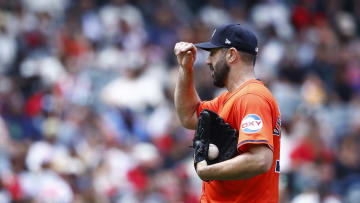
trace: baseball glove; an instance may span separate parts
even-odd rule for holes
[[[237,154],[238,134],[237,130],[231,128],[229,124],[224,122],[224,121],[219,115],[212,111],[205,109],[203,109],[199,116],[197,125],[193,141],[194,155],[194,164],[196,170],[196,164],[201,161],[206,160],[209,165],[227,160],[236,156]],[[219,150],[219,154],[217,158],[213,160],[208,160],[208,152],[210,143],[211,143],[217,146]]]

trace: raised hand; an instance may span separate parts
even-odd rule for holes
[[[188,71],[192,69],[194,62],[196,58],[196,53],[197,51],[195,46],[194,45],[194,44],[186,42],[177,42],[174,48],[174,52],[177,57],[178,62],[180,66],[185,70],[183,71]]]

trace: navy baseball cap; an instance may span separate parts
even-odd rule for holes
[[[228,48],[233,47],[240,51],[242,51],[253,55],[257,55],[258,51],[258,47],[257,38],[254,33],[247,29],[246,29],[238,24],[227,24],[216,28],[213,33],[210,42],[197,43],[195,46],[201,49],[208,51],[215,48]]]

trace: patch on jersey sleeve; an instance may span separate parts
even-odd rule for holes
[[[263,123],[261,119],[258,115],[254,114],[247,114],[243,119],[241,123],[241,130],[245,133],[255,133],[259,132],[262,128],[263,127]]]

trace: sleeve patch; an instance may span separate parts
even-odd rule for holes
[[[241,128],[242,132],[247,133],[255,133],[259,132],[262,128],[263,127],[263,123],[260,117],[256,114],[247,114],[243,119],[241,123]]]

